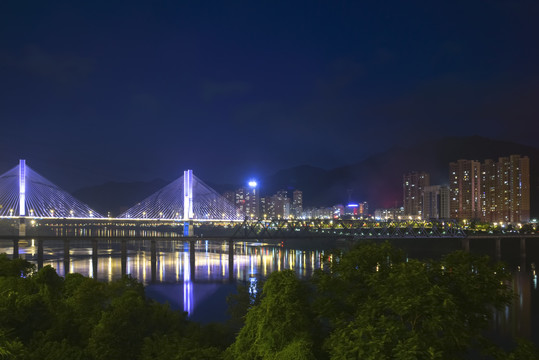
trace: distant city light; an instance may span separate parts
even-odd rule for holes
[[[359,204],[355,203],[351,203],[346,206],[348,207],[359,207]]]
[[[253,188],[257,187],[258,184],[257,183],[255,180],[250,180],[248,183],[249,186]]]

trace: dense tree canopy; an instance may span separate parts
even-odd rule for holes
[[[174,359],[174,356],[154,356],[154,349],[171,349],[177,354],[199,353],[204,354],[214,354],[217,359],[229,343],[214,342],[200,339],[218,339],[225,331],[219,327],[204,327],[186,320],[185,312],[171,311],[167,305],[159,304],[145,297],[143,285],[134,279],[126,277],[111,283],[100,282],[77,274],[69,274],[63,279],[49,265],[36,272],[31,264],[23,260],[11,260],[0,254],[0,359],[76,359]],[[183,355],[177,359],[197,358]]]

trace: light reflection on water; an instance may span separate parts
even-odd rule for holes
[[[240,283],[255,289],[257,280],[268,276],[271,272],[286,269],[293,269],[301,279],[310,277],[314,270],[321,267],[322,250],[302,250],[261,243],[236,242],[231,250],[227,241],[213,241],[199,240],[190,242],[176,239],[153,241],[147,240],[104,240],[99,243],[95,255],[91,240],[70,240],[67,259],[64,255],[66,249],[63,241],[43,241],[43,265],[52,265],[62,277],[67,272],[75,272],[106,281],[118,279],[124,274],[130,275],[145,284],[149,296],[159,301],[167,301],[174,309],[183,309],[196,321],[223,321],[226,317],[226,295],[234,291],[236,284]],[[503,240],[501,245],[495,245],[493,240],[485,239],[468,244],[471,252],[488,255],[506,262],[513,273],[512,287],[517,295],[514,302],[495,315],[493,322],[494,331],[503,339],[516,335],[530,339],[539,346],[539,294],[535,264],[539,264],[539,240],[529,240],[524,247],[517,241]],[[433,257],[460,248],[452,243],[442,250],[440,245],[419,244],[417,240],[395,245],[405,249],[410,257]],[[20,257],[38,264],[38,241],[19,241]],[[0,244],[0,253],[13,254],[12,241],[2,240]]]
[[[112,281],[118,279],[125,274],[136,278],[153,290],[157,287],[166,288],[170,284],[182,285],[182,296],[178,299],[177,289],[171,290],[174,294],[171,298],[160,294],[175,308],[180,308],[192,315],[196,310],[199,300],[197,291],[207,297],[207,288],[217,288],[206,285],[211,284],[233,284],[237,282],[243,283],[255,290],[257,279],[267,277],[271,272],[286,269],[294,269],[300,278],[310,277],[314,270],[321,267],[322,251],[288,249],[274,245],[259,243],[236,242],[230,250],[228,241],[209,241],[205,240],[185,241],[171,239],[154,241],[148,240],[103,240],[98,245],[95,254],[91,240],[70,240],[67,249],[64,241],[47,240],[42,242],[42,261],[40,262],[38,254],[39,249],[37,240],[19,241],[19,256],[41,266],[51,265],[61,277],[68,273],[78,273],[101,280]],[[12,255],[13,246],[11,241],[0,241],[0,251]]]

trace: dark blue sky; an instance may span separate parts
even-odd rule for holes
[[[30,166],[54,182],[69,189],[110,181],[148,180],[159,177],[172,180],[189,167],[206,182],[240,182],[251,176],[262,177],[279,169],[304,164],[330,168],[355,162],[396,145],[405,145],[431,137],[473,134],[537,145],[539,113],[539,2],[522,0],[456,1],[161,1],[1,1],[0,5],[0,172],[8,171],[23,156]]]

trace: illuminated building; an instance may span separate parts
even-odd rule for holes
[[[267,218],[265,219],[271,218],[271,217],[269,213],[269,204],[268,202],[269,198],[267,197],[260,197],[259,208],[259,210],[261,218]]]
[[[368,216],[368,203],[366,202],[361,202],[357,205],[359,205],[358,210],[358,216],[364,217]]]
[[[241,187],[242,188],[237,189],[235,193],[235,201],[234,201],[236,208],[237,209],[239,213],[246,214],[246,202],[245,198],[246,196],[245,191],[246,193],[245,188]]]
[[[242,187],[236,190],[235,201],[236,208],[243,213],[248,217],[253,218],[259,218],[259,202],[260,198],[258,192],[258,185],[255,181],[251,180],[248,187]]]
[[[404,211],[406,216],[421,216],[423,209],[423,191],[425,187],[430,185],[430,174],[423,172],[411,172],[403,175],[403,189]]]
[[[530,215],[530,188],[529,181],[530,173],[528,156],[512,155],[508,157],[500,157],[497,163],[487,158],[482,165],[478,161],[468,160],[459,160],[455,163],[450,163],[450,204],[451,218],[463,220],[477,219],[488,222],[501,222],[511,223],[528,222]]]
[[[496,195],[497,181],[497,164],[492,160],[488,159],[482,164],[481,173],[481,205],[482,219],[487,222],[498,222],[496,214],[496,203],[497,199]]]
[[[462,220],[481,219],[481,201],[480,197],[481,185],[480,163],[478,161],[461,159],[456,162],[449,163],[450,179],[450,217],[456,219]]]
[[[449,187],[446,186],[436,185],[425,186],[423,193],[423,208],[422,215],[423,219],[449,219]]]
[[[223,193],[223,197],[227,200],[232,203],[235,203],[235,192],[233,191],[227,191]]]
[[[334,214],[334,210],[333,207],[327,207],[323,208],[309,208],[304,210],[302,216],[303,218],[308,219],[332,219]]]
[[[530,218],[530,188],[529,181],[530,175],[529,162],[529,158],[518,155],[512,155],[508,157],[501,157],[496,165],[496,178],[494,191],[486,188],[484,196],[486,203],[491,205],[495,202],[495,210],[494,214],[490,211],[491,218],[497,222],[507,222],[511,223],[528,222]],[[496,200],[491,200],[494,194]]]
[[[380,209],[376,209],[374,215],[376,220],[386,221],[391,220],[400,220],[405,218],[404,213],[404,209],[405,208],[401,207],[400,208]]]
[[[276,194],[271,197],[271,201],[273,208],[274,213],[274,217],[279,218],[288,218],[290,214],[290,199],[288,198],[288,194],[286,190],[279,190]]]
[[[292,209],[292,213],[294,217],[298,218],[302,216],[303,208],[303,195],[302,191],[298,190],[293,191]]]

